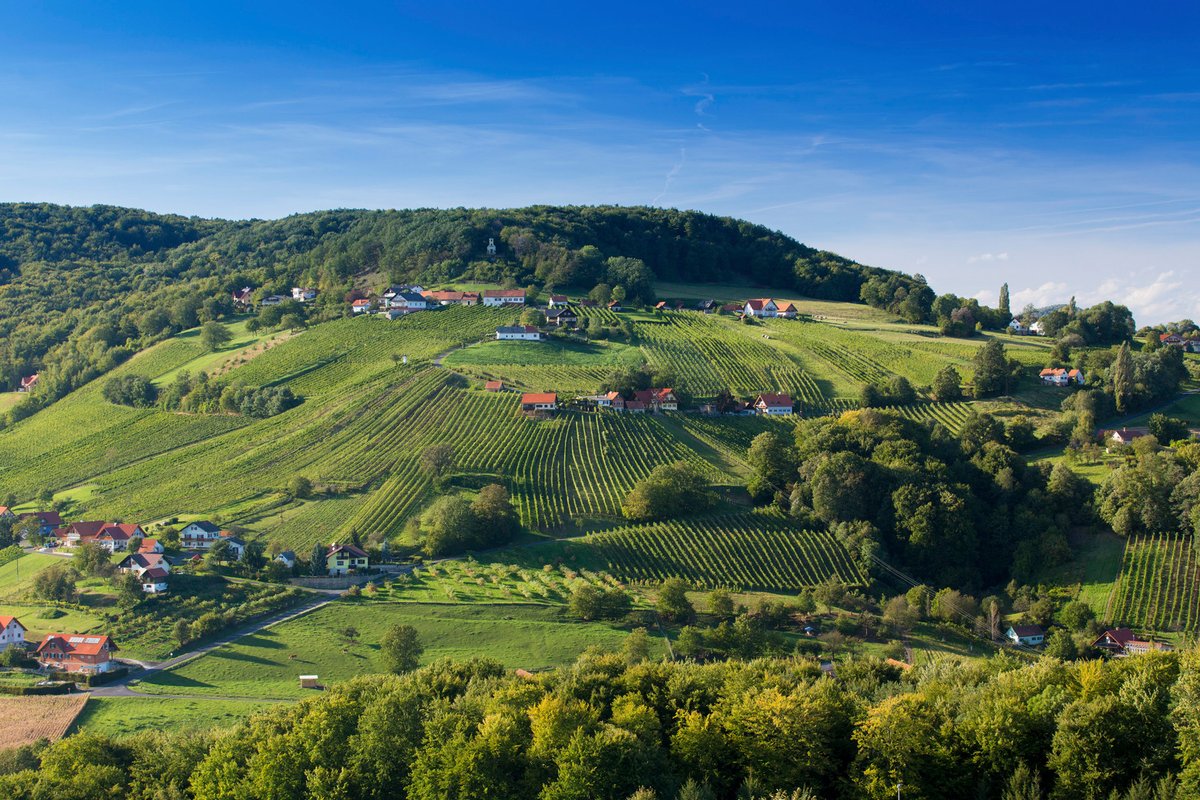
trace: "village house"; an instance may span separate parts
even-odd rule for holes
[[[405,313],[413,313],[419,311],[426,310],[429,306],[429,301],[422,295],[415,292],[399,292],[388,300],[389,309],[394,310],[399,310]]]
[[[0,653],[11,646],[23,648],[25,644],[25,635],[27,628],[14,616],[0,615]]]
[[[0,506],[0,519],[9,520],[15,520],[16,516],[11,510],[8,506]]]
[[[1045,631],[1041,626],[1035,625],[1011,625],[1006,632],[1006,638],[1015,645],[1022,646],[1039,646],[1043,644],[1045,640]]]
[[[110,655],[118,649],[108,636],[50,633],[37,646],[35,656],[40,667],[50,671],[89,674],[108,672],[117,666]]]
[[[161,554],[165,551],[160,541],[154,538],[144,538],[139,546],[138,553],[145,554]]]
[[[542,341],[542,332],[535,326],[522,325],[520,326],[503,326],[496,329],[496,340],[502,340]]]
[[[765,318],[772,318],[778,316],[778,307],[774,300],[767,298],[749,299],[742,308],[742,311],[745,316]]]
[[[578,317],[576,313],[568,308],[558,308],[549,310],[546,314],[547,323],[559,327],[575,327],[578,322]]]
[[[18,392],[27,393],[31,391],[37,385],[39,378],[38,372],[21,378],[19,383]]]
[[[557,393],[523,393],[521,399],[521,408],[524,413],[552,412],[557,410]]]
[[[1085,381],[1084,373],[1078,369],[1052,368],[1043,368],[1038,375],[1043,384],[1061,387],[1066,387],[1073,383],[1077,385],[1083,385]]]
[[[548,304],[549,308],[562,308],[569,305],[569,300],[566,295],[554,294],[549,297]]]
[[[357,299],[351,302],[352,313],[359,314],[370,312],[372,305],[372,300],[363,298],[365,299]]]
[[[655,304],[654,309],[657,311],[663,311],[668,310],[669,307],[667,301],[663,300],[665,301],[660,301]]]
[[[317,295],[317,290],[305,287],[294,287],[291,289],[292,299],[301,302],[309,302],[315,299]]]
[[[140,579],[143,593],[150,594],[160,594],[165,593],[168,589],[167,577],[169,573],[163,568],[153,568],[142,573]]]
[[[798,311],[794,304],[785,300],[784,302],[778,304],[777,312],[777,316],[789,319],[794,319],[798,316]]]
[[[1124,445],[1131,444],[1134,440],[1150,435],[1148,427],[1134,427],[1105,431],[1103,435],[1105,440],[1111,445]]]
[[[615,313],[619,313],[623,311],[623,307],[619,301],[614,300],[608,303],[607,308],[611,311]]]
[[[490,380],[485,382],[484,389],[489,392],[500,392],[504,390],[504,385],[502,381],[498,380]]]
[[[180,544],[183,549],[190,550],[208,550],[214,542],[221,538],[222,534],[220,527],[206,520],[190,523],[180,531]]]
[[[1122,657],[1147,653],[1152,651],[1169,652],[1174,648],[1168,643],[1140,639],[1131,629],[1125,628],[1108,629],[1093,642],[1093,647],[1097,648],[1117,657]]]
[[[524,305],[526,301],[526,291],[522,289],[515,289],[513,290],[486,290],[483,294],[483,305],[489,306]]]
[[[1175,332],[1166,333],[1160,334],[1159,338],[1160,344],[1178,347],[1183,347],[1186,341],[1179,333]]]
[[[722,313],[729,313],[731,314],[742,313],[744,309],[744,304],[738,303],[729,303],[721,306],[719,310]]]
[[[766,415],[792,415],[794,403],[789,394],[760,394],[756,399],[753,405],[756,413]]]
[[[336,544],[331,547],[326,556],[327,573],[331,576],[343,576],[361,570],[367,569],[369,565],[368,555],[361,549],[351,544]]]
[[[30,518],[36,518],[38,521],[40,535],[45,536],[51,535],[55,529],[63,526],[63,521],[60,514],[55,511],[41,511],[37,512],[28,512],[20,514],[18,518],[21,522]]]
[[[644,408],[657,412],[678,410],[678,399],[672,388],[654,388],[634,392],[634,401],[643,404]]]
[[[240,561],[244,554],[246,545],[244,540],[232,535],[223,530],[221,539],[227,543],[232,560]]]
[[[696,305],[696,310],[700,311],[706,314],[714,313],[718,309],[718,305],[716,299],[705,299],[700,301]]]
[[[285,550],[276,555],[273,560],[283,564],[290,569],[294,567],[297,562],[297,557],[294,551],[289,550]]]
[[[152,553],[148,554],[140,553],[134,553],[125,557],[118,565],[118,571],[135,574],[140,577],[146,572],[153,569],[162,569],[165,573],[170,573],[170,566],[163,555]]]
[[[253,304],[253,289],[249,287],[244,287],[239,290],[235,290],[230,294],[235,305],[242,307],[247,307]]]
[[[125,550],[131,538],[144,538],[144,533],[139,525],[106,522],[102,521],[85,521],[72,523],[54,530],[53,534],[59,546],[69,548],[79,546],[86,543],[96,543],[111,553]]]
[[[476,305],[480,302],[478,293],[473,293],[457,291],[426,291],[421,293],[429,302],[437,304],[441,306],[460,305]]]
[[[382,295],[383,299],[390,300],[401,293],[410,293],[423,294],[425,290],[421,285],[408,285],[402,284],[390,286]]]
[[[1008,325],[1008,330],[1010,334],[1017,335],[1032,335],[1032,333],[1028,327],[1018,318],[1013,318]]]

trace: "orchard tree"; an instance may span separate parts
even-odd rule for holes
[[[688,622],[694,618],[695,610],[687,596],[688,584],[680,578],[669,578],[660,585],[656,600],[656,609],[663,618],[671,622],[680,623]]]
[[[415,670],[419,665],[424,649],[416,629],[409,625],[393,625],[385,634],[380,643],[380,653],[384,668],[390,673],[401,674]]]
[[[200,341],[205,350],[216,351],[222,348],[232,339],[232,335],[227,326],[219,322],[209,321],[202,325],[200,331]]]

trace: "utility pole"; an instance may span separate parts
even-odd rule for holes
[[[901,789],[903,785],[902,781],[898,781],[896,788],[896,793],[897,800],[901,800]]]

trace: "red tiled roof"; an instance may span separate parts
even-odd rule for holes
[[[139,553],[149,553],[153,554],[155,548],[158,544],[157,539],[151,538],[144,538],[139,548]]]
[[[101,635],[51,633],[46,635],[35,651],[39,654],[52,643],[69,653],[81,655],[98,655],[106,650],[114,651],[118,649],[108,636]]]
[[[554,404],[558,401],[556,393],[523,393],[521,400],[522,405],[549,404]]]
[[[499,298],[512,297],[525,297],[526,291],[522,289],[516,290],[486,290],[483,295],[485,297]]]
[[[363,307],[371,305],[371,300],[367,299],[357,299],[352,302],[352,306],[357,307]]]
[[[751,299],[747,301],[747,305],[749,305],[751,309],[756,311],[764,309],[767,304],[774,301],[770,298],[757,298],[755,299]]]
[[[793,303],[786,301],[778,305],[778,311],[781,312],[793,311],[793,312],[797,310]]]
[[[21,378],[20,383],[21,388],[26,389],[32,388],[39,380],[39,374],[34,374],[29,376]]]
[[[14,616],[8,615],[0,615],[0,630],[7,629],[11,623],[16,622],[23,630],[27,630],[23,624]]]
[[[755,403],[756,407],[760,401],[767,407],[793,406],[793,402],[789,394],[760,394]]]
[[[568,297],[565,295],[560,295],[556,294],[550,296],[550,300],[556,303],[563,303],[568,301]]]
[[[1013,625],[1012,628],[1015,634],[1020,638],[1044,635],[1044,630],[1041,626],[1035,625]]]
[[[498,380],[493,380],[485,382],[485,389],[492,390],[498,390],[503,388],[503,382]]]

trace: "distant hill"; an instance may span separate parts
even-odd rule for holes
[[[297,283],[321,288],[320,319],[347,314],[344,298],[361,280],[413,280],[434,284],[458,280],[526,286],[589,287],[601,282],[620,282],[632,298],[652,299],[655,280],[746,283],[793,291],[809,297],[859,302],[861,286],[873,276],[904,285],[917,280],[810,247],[778,232],[740,220],[686,211],[641,207],[532,207],[520,209],[428,209],[393,211],[335,210],[296,215],[278,220],[207,220],[108,206],[77,207],[13,203],[0,205],[0,389],[13,389],[22,375],[43,371],[42,392],[60,396],[145,346],[222,312],[210,302],[245,284],[284,294]],[[494,257],[487,253],[489,238],[497,245]]]

